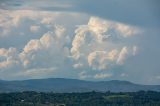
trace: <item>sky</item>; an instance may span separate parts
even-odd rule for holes
[[[160,1],[158,0],[103,0],[28,0],[1,0],[0,3],[0,79],[5,80],[18,80],[44,78],[71,78],[76,79],[97,81],[118,80],[125,80],[140,84],[160,84],[160,41]]]

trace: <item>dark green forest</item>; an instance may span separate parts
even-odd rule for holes
[[[124,92],[114,93],[109,91],[105,92],[94,92],[96,91],[81,93],[57,93],[49,92],[51,93],[38,92],[30,91],[26,91],[24,92],[5,93],[1,93],[0,96],[0,106],[160,106],[160,92],[150,91],[129,92]]]

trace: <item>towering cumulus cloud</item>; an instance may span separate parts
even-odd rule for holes
[[[38,66],[45,67],[50,67],[54,65],[55,66],[62,64],[64,64],[63,62],[65,58],[68,54],[68,50],[69,51],[67,47],[65,47],[65,42],[66,40],[64,34],[65,29],[61,26],[58,27],[56,26],[54,31],[52,32],[50,31],[43,35],[40,39],[36,39],[30,40],[24,48],[23,52],[20,54],[20,58],[23,63],[24,67],[40,67]]]
[[[0,30],[2,31],[0,35],[0,46],[6,45],[2,48],[0,47],[0,77],[5,79],[6,72],[11,74],[8,74],[9,79],[23,78],[46,77],[55,75],[64,77],[64,73],[66,70],[69,76],[73,75],[83,79],[88,78],[94,79],[109,78],[113,76],[113,73],[107,71],[117,66],[123,65],[128,58],[137,54],[137,48],[136,44],[127,42],[129,40],[138,33],[137,28],[117,22],[109,21],[100,18],[82,14],[59,12],[36,11],[28,10],[17,10],[13,11],[5,10],[0,10],[1,15],[0,16]],[[77,20],[78,16],[81,20]],[[102,69],[104,72],[100,73]]]
[[[138,30],[136,28],[123,24],[115,22],[109,21],[104,20],[96,17],[91,17],[87,25],[81,25],[77,28],[75,32],[76,34],[74,39],[73,39],[71,51],[72,56],[74,60],[80,64],[82,64],[78,66],[84,66],[92,68],[94,70],[106,70],[111,68],[116,65],[122,65],[128,57],[133,56],[134,53],[135,55],[136,49],[137,47],[133,45],[132,46],[128,46],[128,44],[122,42],[126,39],[127,40],[128,38],[133,36],[137,34],[138,32]]]

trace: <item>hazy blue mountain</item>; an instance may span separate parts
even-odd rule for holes
[[[136,84],[126,81],[113,80],[109,81],[102,81],[96,82],[92,81],[88,81],[73,79],[55,78],[51,78],[47,79],[36,79],[17,81],[6,81],[0,80],[0,92],[8,92],[25,91],[33,91],[54,92],[79,92],[96,91],[103,91],[122,92],[130,92],[142,90],[147,90],[160,91],[160,85],[144,85]]]

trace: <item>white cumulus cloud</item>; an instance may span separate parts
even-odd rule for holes
[[[40,26],[36,26],[34,25],[30,27],[30,31],[34,33],[38,32],[40,28]]]
[[[19,56],[18,58],[18,53],[16,49],[17,48],[11,48],[7,49],[1,48],[0,51],[0,70],[4,70],[10,68],[11,68],[19,64],[19,59],[18,61]]]
[[[68,65],[69,68],[73,68],[77,70],[81,69],[84,70],[106,70],[110,69],[116,65],[123,65],[128,57],[132,56],[137,54],[137,46],[128,46],[128,44],[123,42],[125,39],[135,35],[137,31],[134,27],[116,22],[110,21],[105,20],[97,17],[90,17],[87,15],[71,13],[59,12],[38,11],[26,10],[15,10],[13,11],[0,9],[0,31],[2,32],[0,36],[0,46],[4,48],[0,48],[0,70],[7,70],[9,73],[9,69],[14,70],[13,72],[15,76],[22,76],[23,73],[27,77],[31,77],[32,73],[34,76],[39,73],[41,74],[48,73],[52,73],[52,71],[45,71],[54,68],[58,69]],[[78,75],[82,78],[89,78],[108,77],[106,76],[98,75],[94,77],[96,73],[91,73],[94,75],[89,75],[89,72],[83,72]],[[5,73],[1,73],[2,77]],[[83,20],[77,20],[81,18]],[[89,19],[88,23],[86,21]],[[73,34],[75,30],[75,35]],[[16,69],[16,73],[14,73]]]
[[[68,56],[68,49],[69,48],[65,47],[65,36],[61,29],[62,28],[56,27],[54,32],[48,32],[41,37],[40,39],[34,39],[29,41],[24,48],[24,50],[20,55],[21,61],[22,61],[24,66],[27,67],[49,67],[53,65],[58,65],[63,64],[64,59]],[[65,29],[64,27],[63,29]]]
[[[101,79],[108,78],[112,77],[112,74],[102,73],[98,73],[100,74],[97,74],[93,77],[96,79]]]
[[[109,21],[105,20],[95,17],[91,17],[87,25],[79,25],[77,29],[75,30],[75,34],[76,34],[72,42],[71,54],[73,59],[75,60],[75,62],[79,63],[87,67],[91,67],[94,70],[105,70],[111,68],[111,67],[116,65],[120,65],[124,64],[125,60],[130,56],[135,55],[137,51],[137,46],[128,46],[128,44],[122,42],[128,37],[130,37],[137,34],[138,30],[137,28],[127,25],[116,22]],[[118,42],[114,40],[114,39],[118,39]]]
[[[116,57],[117,59],[118,51],[117,50],[113,50],[109,52],[105,51],[97,51],[93,52],[88,55],[88,62],[89,66],[93,68],[95,70],[102,70],[106,69],[112,65],[115,64],[115,62],[114,64]]]

